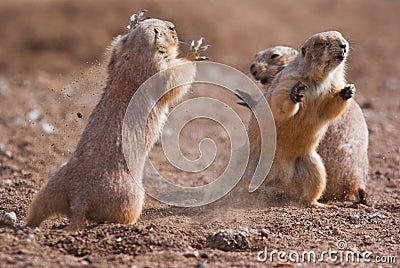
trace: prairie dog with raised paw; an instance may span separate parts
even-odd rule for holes
[[[119,36],[112,42],[110,59],[108,65],[108,80],[101,99],[93,111],[72,158],[51,175],[48,181],[35,196],[29,208],[26,225],[34,227],[39,226],[43,220],[54,214],[66,215],[70,220],[66,230],[78,230],[84,228],[87,221],[132,224],[136,222],[141,214],[145,194],[136,181],[141,182],[145,157],[157,139],[167,117],[169,106],[180,99],[189,89],[190,85],[181,86],[166,93],[170,84],[177,79],[184,77],[185,81],[193,81],[196,71],[195,64],[186,64],[176,72],[169,72],[164,84],[155,90],[163,96],[159,101],[141,93],[143,107],[136,107],[132,116],[134,128],[132,133],[137,149],[132,157],[136,169],[136,176],[135,180],[129,171],[124,157],[122,143],[122,127],[125,113],[131,99],[141,85],[153,75],[172,66],[179,65],[204,58],[199,56],[199,52],[205,50],[200,47],[202,39],[190,48],[186,58],[178,58],[179,41],[173,23],[157,19],[148,18],[141,20],[136,16],[132,22],[129,33]],[[146,122],[139,119],[142,113],[148,109],[149,104],[152,110]]]
[[[266,179],[265,184],[278,180],[284,191],[305,205],[316,207],[326,207],[327,205],[319,203],[326,186],[326,171],[322,160],[317,152],[317,148],[331,122],[342,114],[350,104],[355,90],[355,86],[346,84],[345,75],[345,66],[349,49],[349,45],[339,32],[331,31],[314,35],[305,41],[300,52],[273,80],[267,91],[266,96],[274,117],[277,131],[277,142],[275,158],[271,170]],[[252,118],[249,125],[249,132],[251,148],[251,152],[248,169],[254,170],[258,160],[260,141],[260,132],[256,120]]]
[[[327,176],[326,188],[322,197],[324,201],[333,200],[349,200],[355,202],[366,203],[366,186],[368,179],[369,164],[368,157],[368,128],[364,116],[360,107],[357,102],[353,100],[341,115],[330,124],[327,131],[319,145],[317,151],[322,158],[325,165]],[[257,53],[250,67],[250,71],[254,78],[262,83],[266,92],[274,77],[290,63],[297,56],[298,51],[290,47],[280,46],[276,46],[261,51]],[[238,91],[239,98],[246,101],[239,104],[246,106],[250,106],[257,101],[253,99],[244,92]]]

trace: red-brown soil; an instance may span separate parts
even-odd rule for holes
[[[212,0],[194,1],[169,0],[165,1],[89,0],[76,1],[60,0],[1,0],[0,6],[0,124],[0,220],[6,212],[15,212],[18,220],[12,226],[0,222],[0,267],[58,267],[62,266],[125,267],[204,267],[282,265],[276,262],[257,262],[257,253],[266,247],[270,250],[324,251],[329,249],[336,250],[336,241],[345,240],[351,252],[371,251],[374,256],[395,256],[400,263],[400,119],[400,57],[399,48],[400,2],[395,0],[367,1],[363,0],[245,1]],[[23,228],[27,208],[35,193],[54,170],[71,156],[81,133],[104,85],[104,54],[113,37],[124,32],[130,15],[142,8],[150,10],[149,15],[173,21],[182,41],[182,51],[186,48],[185,44],[203,35],[211,46],[207,54],[211,60],[231,65],[246,73],[253,56],[258,50],[278,44],[299,47],[305,39],[314,33],[329,30],[339,30],[350,40],[352,48],[347,79],[357,87],[356,99],[361,103],[370,131],[369,159],[371,165],[367,189],[369,196],[368,206],[336,202],[339,208],[326,210],[283,206],[250,209],[210,208],[185,209],[170,207],[148,198],[142,216],[137,224],[130,226],[111,224],[89,225],[85,230],[70,234],[61,229],[68,223],[64,218],[49,219],[38,229]],[[229,148],[229,142],[220,127],[200,121],[191,123],[188,129],[182,133],[182,146],[189,154],[198,148],[197,139],[210,135],[217,141],[219,149]],[[210,180],[223,168],[224,160],[216,160],[212,168],[200,177],[182,174],[166,166],[158,144],[152,154],[153,163],[159,163],[160,170],[174,181],[184,184],[198,185]],[[226,251],[215,248],[212,234],[223,229],[237,229],[244,226],[251,229],[243,247]],[[361,266],[366,264],[325,262],[324,265]],[[46,122],[55,128],[54,134],[46,133],[41,126]],[[40,110],[39,117],[28,121],[28,114],[35,109]],[[226,102],[234,108],[236,100],[234,96],[226,96]],[[245,118],[249,117],[246,108],[235,107]],[[363,218],[377,211],[381,213],[369,221]],[[218,155],[224,159],[228,158],[223,151]],[[355,215],[360,215],[360,219],[349,219]],[[304,267],[319,265],[303,263]],[[223,99],[225,94],[214,94]],[[199,93],[190,93],[188,98],[192,97]],[[395,264],[380,264],[387,267]]]

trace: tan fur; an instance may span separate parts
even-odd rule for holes
[[[344,100],[339,94],[346,87],[345,74],[345,63],[349,46],[347,42],[339,32],[332,31],[317,34],[308,39],[302,47],[301,51],[293,61],[276,76],[268,90],[266,96],[274,117],[277,131],[277,147],[274,162],[265,184],[273,183],[278,181],[282,191],[289,193],[303,204],[320,208],[326,206],[316,201],[321,197],[326,185],[326,171],[322,160],[316,151],[318,144],[327,130],[329,123],[340,115],[352,101],[352,99]],[[260,138],[259,126],[253,117],[249,126],[249,131],[251,146],[251,154],[249,162],[250,174],[255,168],[259,154]],[[291,92],[298,81],[309,87],[300,93],[305,97],[299,102],[295,103],[290,97]],[[341,61],[337,56],[345,56]],[[261,99],[258,105],[263,105]]]
[[[126,224],[132,224],[136,222],[141,212],[144,198],[144,193],[139,187],[131,175],[126,164],[122,150],[122,125],[126,110],[132,97],[142,83],[156,73],[169,67],[190,61],[186,59],[177,59],[178,51],[178,39],[173,23],[156,19],[148,19],[141,22],[127,34],[116,38],[112,44],[112,50],[108,66],[108,82],[100,101],[93,111],[72,158],[55,172],[36,195],[29,209],[27,219],[27,226],[39,226],[43,220],[54,214],[65,215],[70,219],[68,230],[77,230],[83,228],[88,220],[99,222],[110,222]],[[132,137],[138,148],[146,148],[142,151],[138,149],[129,156],[136,168],[136,180],[141,182],[145,157],[157,139],[165,121],[169,104],[178,100],[188,90],[189,86],[182,86],[168,93],[159,101],[146,122],[140,119],[141,114],[156,101],[141,93],[143,107],[137,107],[132,116],[134,125]],[[166,92],[171,81],[182,75],[193,81],[196,69],[192,63],[184,70],[180,69],[179,73],[170,72],[165,84],[158,89],[161,93]],[[192,59],[193,53],[188,54]]]
[[[326,188],[322,198],[324,200],[342,199],[357,202],[365,203],[366,194],[365,190],[368,178],[369,163],[368,160],[368,130],[364,116],[360,107],[355,101],[352,101],[342,115],[331,123],[318,148],[318,152],[322,158],[325,165],[327,176]],[[258,52],[250,68],[251,72],[255,79],[263,82],[266,91],[276,74],[289,64],[298,53],[295,49],[289,47],[277,46]],[[255,100],[249,99],[250,103]]]
[[[294,60],[298,53],[295,49],[290,47],[284,46],[276,46],[258,52],[255,57],[250,67],[250,71],[254,78],[260,82],[265,85],[269,85],[277,74],[279,72],[289,64],[290,62]]]

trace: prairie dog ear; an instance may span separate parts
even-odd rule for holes
[[[270,57],[270,59],[274,59],[280,56],[280,54],[276,52],[277,53],[273,53]]]
[[[302,56],[305,56],[307,50],[305,46],[302,46],[301,48],[301,52]]]

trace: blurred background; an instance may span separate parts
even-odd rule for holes
[[[279,44],[292,46],[298,48],[306,38],[315,33],[328,30],[339,30],[351,41],[353,49],[351,59],[350,77],[362,77],[358,83],[363,83],[372,76],[383,78],[398,75],[400,67],[398,47],[400,35],[398,34],[400,5],[399,1],[393,0],[306,0],[302,1],[282,0],[254,0],[250,1],[214,0],[170,0],[166,1],[148,0],[135,1],[131,0],[40,0],[1,0],[0,5],[0,75],[36,75],[42,71],[52,75],[66,75],[77,72],[97,61],[101,61],[106,48],[114,36],[125,32],[130,15],[143,8],[149,9],[147,15],[164,19],[174,22],[181,40],[186,43],[203,35],[212,47],[208,52],[211,60],[226,63],[247,72],[249,63],[256,52],[264,48]]]

